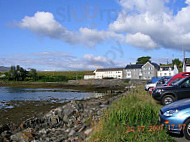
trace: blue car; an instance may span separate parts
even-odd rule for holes
[[[183,133],[186,139],[190,140],[190,99],[183,99],[185,100],[181,100],[177,101],[165,106],[160,110],[159,115],[159,121],[166,127],[169,132],[176,133]]]

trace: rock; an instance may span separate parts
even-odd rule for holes
[[[51,126],[52,124],[54,127],[54,125],[59,123],[59,118],[57,114],[56,116],[54,116],[50,117],[51,122]]]
[[[83,125],[79,130],[78,132],[81,132],[85,130],[86,129],[86,125]]]
[[[15,134],[11,136],[11,140],[13,141],[24,142],[29,142],[34,140],[34,137],[35,133],[33,129],[29,128],[27,129],[26,129],[21,132]]]
[[[0,125],[0,134],[5,131],[11,130],[10,129],[8,125]]]
[[[63,110],[64,115],[70,116],[74,114],[75,110],[71,104],[67,105],[66,105]]]
[[[87,129],[84,133],[85,135],[89,136],[93,129],[91,128]]]
[[[48,132],[44,129],[43,129],[39,131],[39,133],[44,134],[46,134]]]
[[[68,135],[68,136],[72,136],[76,133],[75,130],[72,129]]]
[[[12,141],[26,142],[28,142],[28,139],[25,139],[23,134],[21,133],[23,132],[18,132],[20,133],[17,133],[13,135],[10,137]]]

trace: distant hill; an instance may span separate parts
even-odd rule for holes
[[[0,66],[0,71],[5,72],[10,70],[10,68],[8,67]]]

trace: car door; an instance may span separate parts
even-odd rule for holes
[[[178,87],[176,91],[177,91],[178,99],[181,99],[190,98],[190,78],[186,80],[179,86],[181,87]]]

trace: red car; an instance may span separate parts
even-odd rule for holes
[[[190,72],[184,72],[180,73],[174,76],[167,81],[164,85],[165,86],[171,86],[183,78],[186,78],[184,77],[190,76]],[[155,88],[153,88],[149,90],[149,93],[152,94],[152,92]],[[162,87],[163,86],[157,86],[156,88]]]

